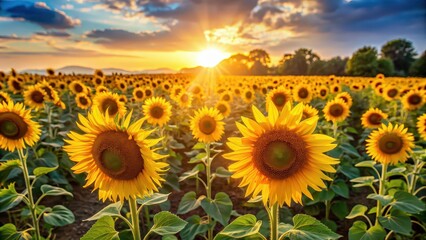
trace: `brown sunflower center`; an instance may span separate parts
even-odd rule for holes
[[[92,152],[93,157],[97,165],[103,173],[114,179],[127,180],[134,179],[141,173],[144,168],[144,161],[142,157],[140,148],[134,140],[129,138],[128,134],[124,132],[108,131],[99,134],[93,143]]]
[[[12,85],[14,89],[19,91],[20,89],[21,91],[21,86],[19,82],[18,81],[14,81],[13,80]]]
[[[341,99],[346,103],[348,103],[349,100],[348,99],[346,96],[340,96],[340,100]]]
[[[387,154],[394,154],[399,152],[403,147],[403,142],[401,138],[401,137],[396,134],[392,133],[388,134],[386,134],[381,137],[378,142],[379,148],[381,151]]]
[[[145,95],[148,97],[152,95],[152,91],[148,89],[145,91]]]
[[[227,93],[226,95],[224,95],[222,99],[225,101],[230,101],[230,97]]]
[[[113,115],[115,115],[118,111],[118,105],[116,101],[112,99],[108,98],[102,102],[101,107],[102,112],[106,112],[108,109],[108,114],[112,116]]]
[[[338,117],[342,115],[344,111],[343,106],[340,104],[333,104],[332,106],[331,104],[329,111],[330,115],[335,116],[333,117]]]
[[[158,119],[159,119],[163,116],[164,112],[164,109],[160,106],[153,106],[152,108],[151,106],[150,113],[151,117]]]
[[[28,130],[28,126],[22,118],[18,115],[14,113],[10,112],[6,112],[4,113],[0,113],[0,134],[7,138],[15,140],[24,137]]]
[[[309,94],[308,90],[305,88],[301,88],[300,90],[299,88],[298,95],[299,97],[303,99],[303,98],[307,98]]]
[[[95,82],[96,80],[96,84],[100,85],[102,82],[102,80],[100,78],[96,78]]]
[[[280,130],[275,130],[265,133],[259,137],[257,141],[254,145],[253,154],[253,158],[254,164],[259,171],[266,176],[273,179],[285,179],[298,171],[308,162],[308,155],[305,141],[297,134],[288,130],[282,129]]]
[[[246,99],[251,99],[252,97],[252,92],[248,91],[250,92],[246,92],[245,95]]]
[[[408,102],[411,104],[416,105],[420,103],[422,99],[421,98],[419,95],[415,94],[412,95],[408,97]]]
[[[87,105],[88,104],[88,100],[84,97],[80,97],[79,100],[82,105]]]
[[[322,96],[326,96],[327,92],[326,90],[322,89],[320,92],[321,97]]]
[[[47,93],[47,94],[49,98],[50,99],[51,99],[52,101],[53,97],[52,91],[50,87],[45,86],[41,88]]]
[[[77,93],[79,93],[83,91],[83,87],[79,84],[76,84],[74,88]]]
[[[390,89],[387,93],[389,97],[393,98],[394,97],[398,94],[398,90],[394,89]]]
[[[141,91],[136,91],[136,94],[135,94],[137,98],[143,98],[143,92]]]
[[[217,107],[217,108],[219,111],[219,112],[223,114],[224,113],[227,111],[227,107],[223,104],[219,104]]]
[[[203,116],[199,121],[199,128],[201,132],[207,135],[211,134],[215,131],[216,127],[216,122],[214,118],[210,116]]]
[[[182,102],[186,102],[189,101],[189,98],[187,94],[183,94],[180,99],[181,99]]]
[[[272,100],[277,107],[283,107],[287,101],[287,98],[285,94],[281,93],[276,93],[278,94],[274,94],[274,97],[273,95]]]
[[[39,91],[35,91],[31,93],[31,97],[32,101],[33,101],[39,104],[42,103],[43,103],[44,97],[43,93]]]
[[[382,117],[383,116],[377,113],[371,113],[373,114],[369,115],[368,120],[371,124],[377,125],[381,124]]]

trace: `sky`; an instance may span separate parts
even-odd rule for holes
[[[38,1],[0,0],[0,69],[33,69],[58,68],[70,65],[76,65],[97,68],[115,67],[130,70],[152,69],[165,67],[177,70],[181,68],[198,66],[197,57],[199,52],[209,48],[216,48],[230,54],[245,53],[257,48],[265,49],[272,56],[272,63],[276,63],[286,53],[291,53],[302,47],[312,49],[324,59],[336,56],[350,56],[357,49],[367,45],[379,48],[389,40],[403,38],[410,40],[419,54],[426,50],[426,1],[422,0],[45,0]]]

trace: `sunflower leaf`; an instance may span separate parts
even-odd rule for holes
[[[165,194],[159,193],[155,193],[151,195],[143,198],[138,198],[136,199],[137,203],[143,206],[147,206],[156,205],[164,202],[167,201],[170,194],[171,193]]]
[[[103,216],[103,217],[97,220],[96,222],[89,230],[81,239],[82,240],[90,240],[94,239],[101,240],[119,240],[119,236],[118,238],[119,233],[115,229],[115,223],[112,217],[108,216]]]
[[[58,196],[62,195],[73,196],[73,194],[62,188],[53,186],[46,184],[45,184],[41,186],[41,190],[43,194],[43,195],[50,196]]]
[[[347,219],[353,219],[353,218],[365,215],[365,212],[369,209],[365,206],[360,204],[358,204],[354,206],[349,214],[349,215],[346,216]]]
[[[215,199],[213,200],[206,198],[201,201],[201,205],[205,212],[208,214],[223,225],[226,226],[230,218],[232,210],[233,205],[231,200],[227,194],[223,192],[220,192],[215,195]]]
[[[379,221],[382,226],[387,229],[395,232],[398,233],[409,236],[411,231],[412,231],[412,224],[411,220],[409,216],[403,212],[396,209],[393,209],[389,215],[381,217],[379,217]]]
[[[188,223],[182,231],[180,231],[180,235],[181,239],[191,240],[195,239],[197,235],[201,235],[209,230],[209,225],[207,221],[203,221],[198,215],[194,215],[186,219]],[[212,224],[214,224],[213,221]]]
[[[313,217],[303,214],[298,214],[293,217],[293,221],[294,225],[292,228],[287,228],[287,231],[281,235],[280,240],[286,239],[288,238],[298,240],[307,240],[305,239],[313,240],[336,239],[340,238],[342,236],[335,233],[331,230],[325,225]]]
[[[177,216],[171,213],[166,211],[161,211],[163,212],[157,213],[154,217],[154,224],[150,230],[151,231],[163,236],[168,235],[175,234],[182,230],[187,224],[188,223]]]
[[[360,221],[356,221],[349,230],[349,239],[352,240],[383,240],[386,236],[386,232],[380,225],[376,225],[372,227],[367,230],[367,226],[364,222]]]
[[[26,232],[21,232],[16,229],[16,226],[10,223],[7,223],[0,227],[0,239],[7,240],[14,240],[29,239],[32,237]]]
[[[34,175],[37,177],[39,177],[49,173],[56,170],[59,167],[57,166],[55,167],[38,167],[33,170]]]
[[[7,188],[4,188],[0,189],[0,212],[4,212],[16,206],[22,201],[23,197],[23,196],[17,193],[15,189],[14,183],[10,183]]]
[[[189,212],[199,207],[201,204],[202,199],[204,199],[204,197],[199,197],[201,198],[196,199],[196,193],[193,191],[186,193],[182,198],[180,202],[178,207],[177,214],[184,214]]]
[[[74,214],[67,208],[61,205],[57,205],[52,208],[50,212],[46,212],[43,214],[43,218],[45,222],[51,225],[56,226],[64,226],[73,223],[75,220]]]
[[[86,221],[91,221],[100,219],[105,216],[111,216],[109,217],[120,215],[120,212],[122,207],[122,203],[121,202],[117,202],[109,205],[104,208],[91,217],[85,220]]]
[[[8,161],[2,162],[0,164],[0,183],[4,184],[7,180],[15,176],[16,175],[21,171],[20,168],[21,165],[20,160],[6,160]]]
[[[403,191],[399,191],[395,193],[394,197],[395,201],[391,203],[390,203],[393,207],[394,208],[411,214],[415,214],[425,210],[425,204],[415,196],[407,192]]]
[[[247,214],[242,216],[241,216],[236,219],[227,226],[220,232],[215,236],[214,240],[237,239],[252,237],[255,239],[261,239],[260,235],[261,235],[259,231],[262,224],[262,220],[257,220],[255,216],[251,214]]]

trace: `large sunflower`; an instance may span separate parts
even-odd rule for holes
[[[404,107],[404,108],[411,111],[414,110],[421,108],[425,103],[426,101],[425,92],[423,91],[416,90],[412,90],[403,96],[402,102]]]
[[[30,110],[26,110],[23,104],[21,103],[14,104],[12,100],[9,103],[0,103],[0,146],[2,149],[6,149],[12,152],[16,149],[24,149],[25,145],[32,146],[39,140],[41,132],[39,124],[31,120],[31,115]]]
[[[119,116],[123,116],[125,113],[126,109],[123,103],[119,101],[119,96],[115,93],[105,92],[101,92],[103,93],[96,94],[96,95],[93,100],[93,106],[94,108],[98,108],[102,113],[106,112],[108,109],[108,112],[110,116],[114,116],[118,114]]]
[[[418,117],[416,127],[417,125],[417,129],[420,136],[425,140],[426,140],[426,113],[422,115],[423,116]]]
[[[87,109],[92,105],[92,101],[91,101],[90,97],[86,96],[88,95],[84,93],[80,93],[75,96],[75,100],[78,107],[82,109]]]
[[[224,124],[222,120],[224,116],[215,108],[210,108],[204,107],[195,112],[195,116],[191,120],[190,127],[195,138],[202,142],[207,143],[214,142],[220,140],[224,132]]]
[[[327,121],[340,122],[345,120],[349,115],[350,114],[348,105],[341,99],[336,99],[329,101],[323,109],[324,115]]]
[[[38,86],[31,86],[26,90],[24,92],[24,100],[25,104],[34,109],[37,110],[44,107],[44,103],[45,101],[48,97],[46,93],[43,89]]]
[[[387,119],[388,115],[377,108],[371,108],[361,116],[361,121],[364,128],[378,128],[380,127],[382,123],[381,122],[382,119]]]
[[[412,134],[407,132],[408,129],[401,125],[396,124],[394,127],[390,122],[389,125],[382,124],[381,128],[374,131],[369,135],[369,139],[367,139],[367,152],[374,160],[383,164],[395,164],[399,162],[405,162],[409,155],[408,152],[411,152],[414,145],[414,138]]]
[[[142,102],[144,99],[144,89],[140,87],[137,87],[136,89],[135,87],[132,93],[133,97],[134,98],[136,102]]]
[[[165,100],[164,98],[160,97],[153,97],[149,99],[148,99],[143,106],[143,112],[144,114],[147,118],[148,123],[156,125],[162,126],[167,123],[170,119],[171,115],[171,107],[170,103]]]
[[[114,119],[107,114],[102,114],[97,107],[89,113],[87,118],[81,115],[77,124],[83,134],[72,132],[68,134],[70,140],[65,140],[68,144],[64,148],[72,160],[77,164],[71,168],[76,174],[86,172],[87,174],[85,188],[93,184],[95,190],[99,188],[99,199],[104,201],[107,199],[114,201],[140,197],[151,193],[158,190],[158,188],[164,180],[160,175],[168,165],[164,162],[158,160],[165,157],[154,152],[150,148],[157,144],[161,139],[146,139],[152,132],[141,129],[144,120],[143,118],[130,125],[131,113],[122,119],[120,126]]]
[[[242,117],[244,125],[237,122],[237,126],[244,137],[239,138],[235,137],[229,138],[227,145],[234,151],[223,155],[228,159],[234,161],[229,167],[233,178],[243,178],[239,187],[246,187],[246,196],[252,195],[254,197],[261,193],[264,205],[269,201],[269,206],[277,203],[281,206],[285,203],[290,207],[292,200],[300,204],[303,194],[312,199],[309,187],[317,191],[327,187],[322,180],[331,180],[324,172],[336,172],[332,165],[338,163],[338,159],[332,158],[322,153],[332,150],[336,146],[334,138],[320,134],[313,134],[317,124],[318,115],[301,121],[303,110],[303,104],[298,104],[293,110],[290,104],[286,104],[280,113],[274,105],[269,105],[268,117],[265,116],[253,105],[253,113],[256,121]]]
[[[353,102],[352,98],[350,94],[346,92],[342,92],[338,94],[337,94],[335,98],[338,99],[342,99],[350,109],[351,105],[352,107]]]
[[[73,94],[86,93],[88,92],[87,88],[81,81],[77,80],[78,81],[73,81],[69,86],[70,89]]]
[[[273,90],[268,93],[266,97],[266,105],[267,107],[272,103],[277,107],[279,111],[284,107],[287,102],[292,102],[292,97],[290,92],[288,91],[283,87],[279,87],[279,88]]]

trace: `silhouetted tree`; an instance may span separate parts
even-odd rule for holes
[[[412,64],[409,71],[410,76],[425,77],[426,77],[426,51],[424,51],[420,57],[413,63]]]
[[[386,58],[382,58],[377,60],[378,66],[378,73],[381,73],[385,75],[386,76],[390,76],[394,75],[395,70],[394,67],[393,63],[390,59]]]
[[[377,51],[375,47],[366,46],[365,47],[358,49],[352,56],[347,63],[345,72],[350,75],[359,76],[375,76],[378,72]]]
[[[249,74],[248,61],[248,56],[238,53],[226,59],[225,59],[218,64],[217,68],[221,70],[223,73],[233,75],[247,75]]]
[[[251,51],[250,50],[248,57],[249,60],[252,64],[250,69],[250,73],[253,75],[264,75],[268,74],[268,65],[270,62],[270,57],[268,53],[265,50],[261,49],[255,49]]]
[[[395,70],[405,75],[408,73],[410,66],[414,61],[414,57],[417,55],[413,46],[411,42],[405,39],[395,39],[397,40],[392,40],[383,45],[381,49],[381,55],[385,58],[389,58],[393,62]]]
[[[302,48],[295,51],[294,54],[285,54],[281,60],[280,61],[280,65],[278,68],[278,73],[280,74],[291,75],[306,75],[308,72],[309,65],[315,61],[319,60],[319,56],[311,50],[309,49]]]

